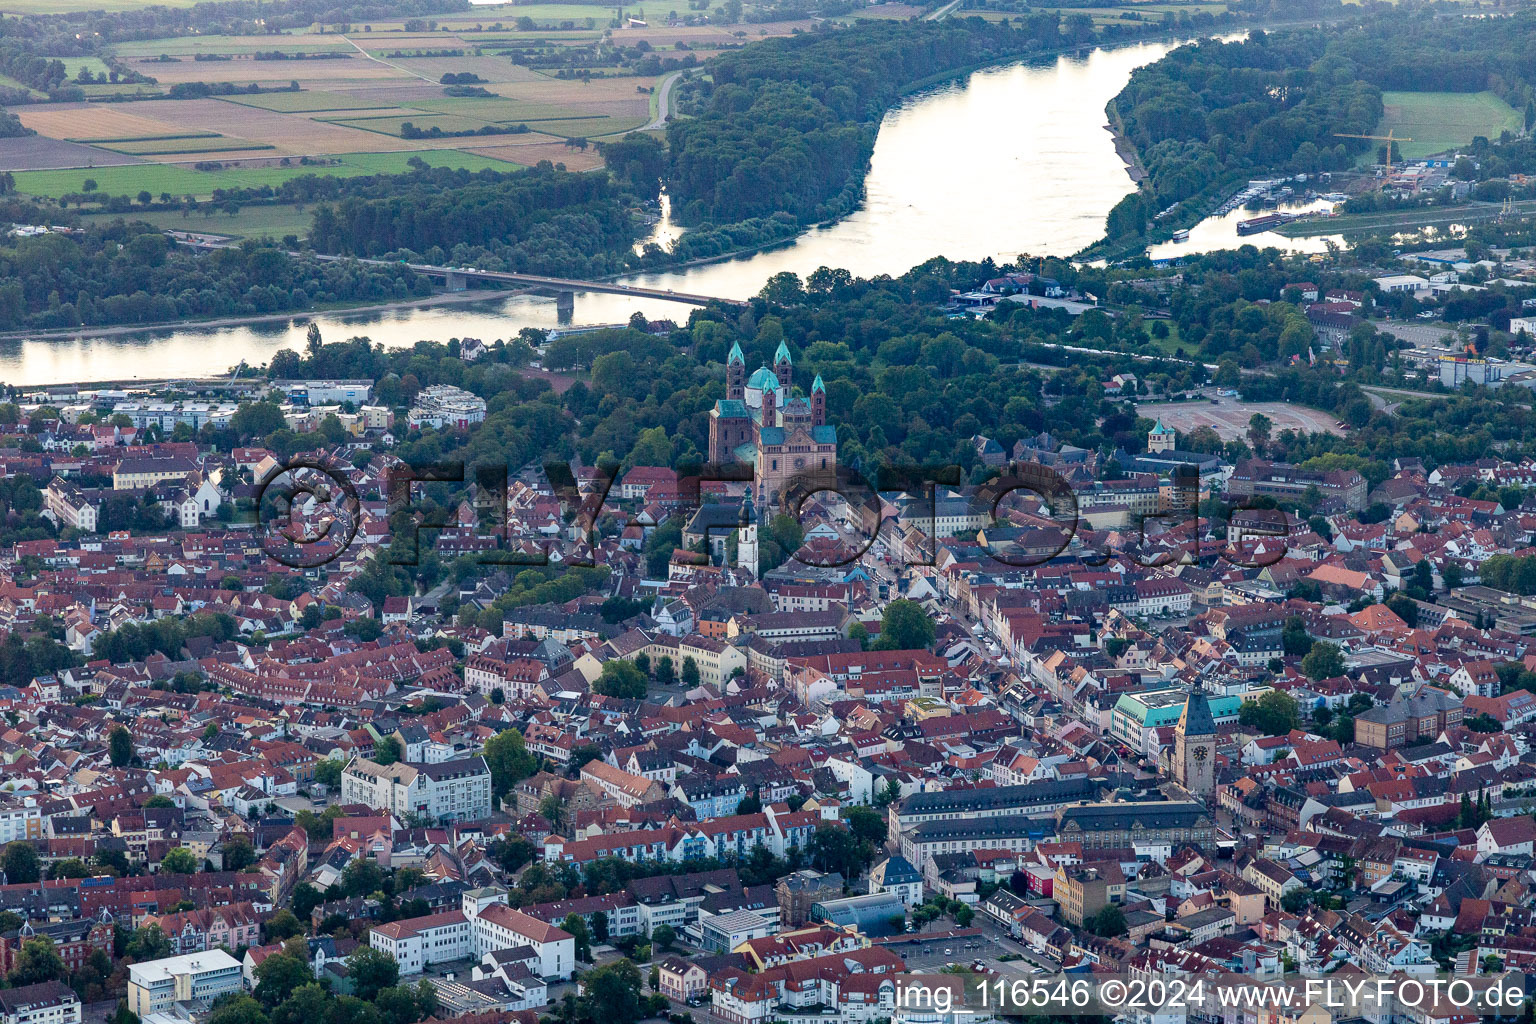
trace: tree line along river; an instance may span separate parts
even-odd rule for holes
[[[1163,57],[1176,42],[1152,42],[1091,51],[1086,57],[1064,57],[1044,62],[1023,61],[976,71],[964,79],[915,95],[887,114],[878,133],[862,207],[836,224],[812,229],[785,245],[736,259],[635,276],[628,280],[651,287],[731,298],[750,298],[774,274],[789,270],[803,277],[821,266],[846,269],[858,277],[901,273],[932,257],[1007,262],[1022,253],[1068,256],[1101,237],[1108,210],[1135,187],[1105,125],[1105,105],[1124,87],[1134,69]],[[218,375],[241,362],[262,365],[282,348],[303,349],[308,323],[284,317],[256,322],[0,341],[0,379],[16,384]],[[673,302],[578,292],[572,309],[561,312],[553,297],[526,294],[487,300],[314,316],[325,338],[334,341],[361,334],[390,347],[453,337],[508,338],[524,327],[625,322],[637,310],[650,319],[685,319],[690,308]],[[1190,241],[1153,255],[1233,246],[1237,214],[1196,226]],[[1296,246],[1298,242],[1260,234],[1242,242]]]

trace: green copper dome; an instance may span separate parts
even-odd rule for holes
[[[752,374],[747,383],[746,387],[762,390],[775,389],[779,387],[779,380],[772,370],[765,366],[760,368]]]

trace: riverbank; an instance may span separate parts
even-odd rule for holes
[[[1127,174],[1138,187],[1149,177],[1142,163],[1136,147],[1124,133],[1124,127],[1115,102],[1111,101],[1106,110],[1108,121],[1105,127],[1111,133],[1116,152],[1126,167]]]
[[[58,329],[42,331],[0,332],[0,341],[72,341],[171,330],[191,326],[201,328],[235,327],[296,320],[322,314],[346,315],[375,313],[408,308],[423,308],[500,299],[522,294],[529,290],[518,288],[447,293],[357,306],[345,305],[322,307],[278,313],[208,319],[105,326],[86,329]]]

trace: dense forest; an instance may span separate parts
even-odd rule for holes
[[[1244,42],[1226,43],[1210,40],[1178,49],[1156,63],[1138,69],[1109,109],[1137,150],[1150,179],[1141,191],[1128,197],[1110,214],[1110,237],[1141,234],[1152,216],[1187,200],[1208,200],[1227,191],[1239,180],[1275,172],[1314,173],[1348,168],[1371,149],[1366,141],[1337,138],[1337,133],[1371,133],[1382,117],[1382,90],[1477,92],[1490,89],[1521,110],[1534,98],[1528,55],[1536,44],[1536,14],[1526,12],[1491,19],[1437,18],[1418,10],[1393,10],[1382,7],[1352,26],[1255,32]]]
[[[275,247],[255,243],[201,255],[173,245],[157,227],[120,221],[74,233],[7,239],[0,247],[0,329],[77,327],[81,325],[145,323],[309,309],[316,304],[384,301],[428,293],[429,283],[403,267],[367,267],[352,263],[323,263],[291,257]]]
[[[323,252],[372,257],[388,255],[473,265],[477,268],[569,276],[602,275],[626,268],[638,230],[616,185],[603,173],[576,174],[543,165],[529,170],[505,173],[421,169],[411,174],[354,179],[320,178],[302,181],[343,197],[318,207],[310,234],[311,245]],[[291,184],[296,194],[306,187]]]

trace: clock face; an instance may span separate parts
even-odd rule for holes
[[[1208,749],[1202,746],[1196,746],[1192,752],[1194,759],[1198,762],[1203,763],[1206,759],[1208,755]]]

